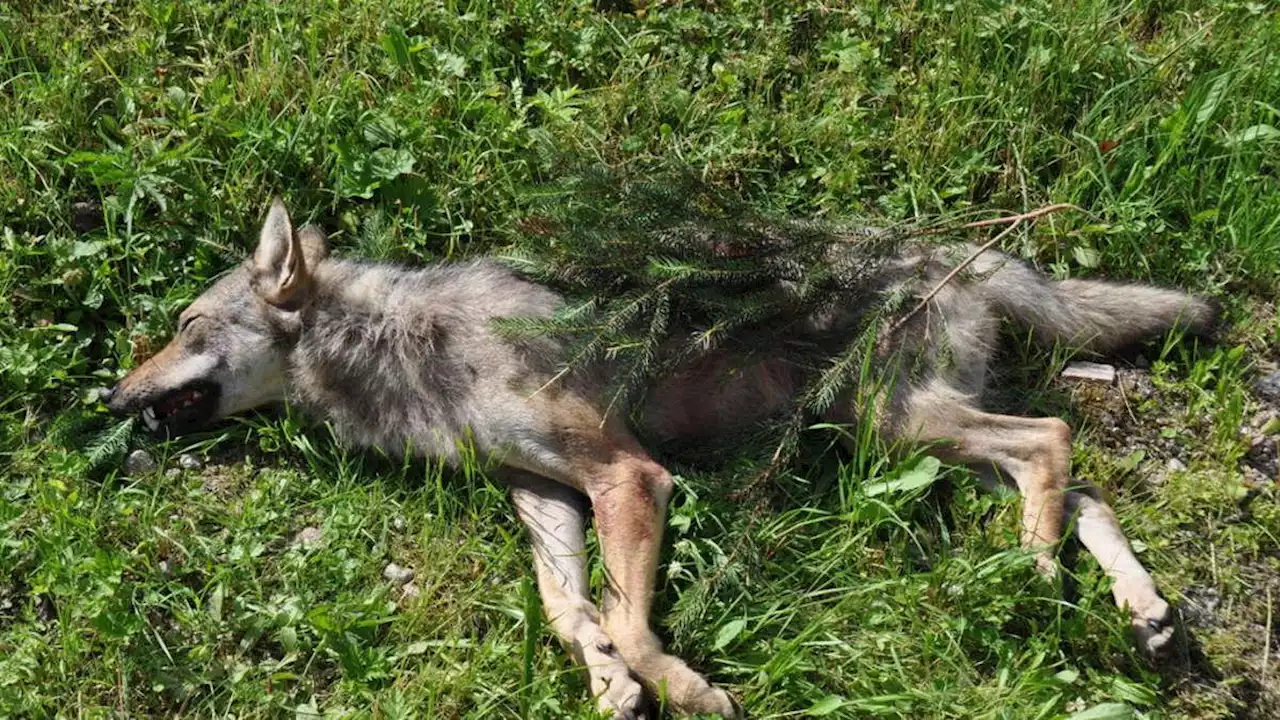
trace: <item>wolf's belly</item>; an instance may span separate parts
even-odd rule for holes
[[[757,424],[790,408],[801,379],[798,368],[784,359],[746,358],[740,355],[726,352],[712,354],[689,365],[657,382],[645,398],[642,415],[646,431],[663,443],[702,440],[725,436]]]

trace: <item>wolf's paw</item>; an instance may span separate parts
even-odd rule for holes
[[[1139,650],[1152,659],[1160,659],[1170,647],[1175,631],[1172,611],[1168,603],[1158,596],[1137,610],[1130,605],[1131,623]]]
[[[581,658],[589,674],[591,690],[597,701],[597,707],[600,712],[609,715],[616,720],[640,720],[646,717],[647,700],[643,687],[630,668],[621,657],[611,639],[597,626],[591,626],[584,637],[580,638]]]
[[[680,712],[688,714],[716,714],[728,720],[742,720],[744,713],[740,705],[727,692],[709,684],[706,689],[697,696],[690,699],[677,708]]]
[[[608,678],[601,678],[607,686],[598,694],[597,707],[603,713],[611,713],[614,720],[643,720],[647,716],[645,712],[645,698],[642,686],[627,672],[611,674]]]
[[[1152,659],[1158,659],[1168,650],[1175,631],[1173,613],[1169,604],[1159,595],[1154,586],[1144,583],[1128,587],[1119,583],[1112,587],[1117,606],[1128,609],[1137,646],[1140,651]]]
[[[1052,583],[1057,581],[1060,573],[1057,561],[1053,554],[1046,552],[1042,552],[1036,554],[1036,571],[1040,577],[1049,582]]]
[[[738,720],[743,717],[742,709],[727,692],[713,685],[704,677],[673,656],[662,656],[662,662],[665,666],[653,688],[660,699],[664,699],[675,715],[713,714],[731,720]]]

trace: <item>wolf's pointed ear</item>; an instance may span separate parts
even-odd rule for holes
[[[260,239],[252,260],[252,287],[257,294],[269,303],[278,306],[287,305],[300,298],[300,292],[308,286],[309,270],[299,233],[295,233],[286,208],[279,198],[274,198],[261,232]]]
[[[310,225],[296,231],[301,247],[306,266],[309,271],[313,271],[319,263],[328,257],[329,252],[326,233],[317,226]]]

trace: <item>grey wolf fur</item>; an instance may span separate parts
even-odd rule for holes
[[[282,203],[273,202],[253,256],[219,281],[181,314],[178,334],[162,351],[127,375],[106,397],[112,411],[143,414],[151,427],[178,431],[287,398],[359,445],[455,459],[460,437],[500,460],[518,515],[529,529],[540,591],[551,623],[577,660],[586,666],[601,709],[633,718],[642,704],[642,687],[662,692],[676,712],[736,716],[742,712],[730,696],[663,649],[648,622],[671,476],[641,445],[621,413],[605,414],[606,367],[577,373],[551,384],[564,348],[553,338],[505,341],[490,327],[495,317],[546,316],[561,306],[562,298],[488,259],[412,269],[329,259],[323,234],[312,228],[295,230]],[[1170,611],[1095,488],[1069,484],[1070,431],[1061,419],[1012,417],[984,412],[977,406],[1002,316],[1028,327],[1040,340],[1102,352],[1182,326],[1193,332],[1207,331],[1216,314],[1211,304],[1176,291],[1082,280],[1050,281],[1016,260],[991,251],[974,262],[972,275],[947,284],[893,336],[902,361],[924,365],[875,409],[881,432],[893,439],[923,443],[947,461],[974,465],[996,482],[1009,480],[1023,495],[1022,539],[1046,574],[1054,571],[1053,549],[1072,516],[1076,533],[1112,579],[1115,602],[1129,611],[1140,648],[1157,654],[1173,635]],[[744,356],[725,350],[698,360],[654,384],[639,408],[659,441],[697,441],[732,432],[789,406],[803,379],[781,345]],[[886,278],[922,298],[954,260],[945,252],[916,248]],[[599,609],[588,595],[583,533],[588,513],[593,514],[609,580]],[[839,402],[826,419],[847,424],[858,419],[853,396]],[[844,319],[837,313],[810,319],[812,331],[838,330]]]

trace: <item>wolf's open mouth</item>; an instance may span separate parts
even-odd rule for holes
[[[196,381],[164,395],[142,411],[143,421],[151,431],[158,432],[163,429],[173,434],[189,431],[207,423],[215,413],[220,387],[215,383],[204,381]]]

